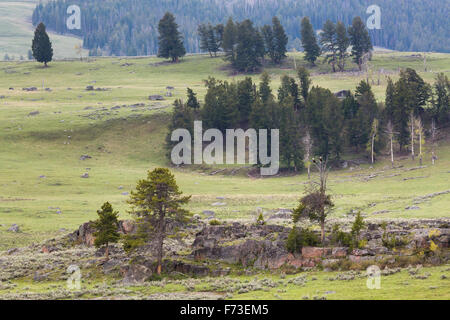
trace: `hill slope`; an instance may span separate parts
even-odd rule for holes
[[[21,55],[25,59],[27,59],[27,54],[31,47],[31,43],[34,29],[31,23],[31,19],[32,13],[38,1],[36,0],[0,0],[0,30],[0,60],[4,59],[6,53],[10,58],[14,58],[19,61]],[[74,49],[75,45],[79,44],[83,41],[73,36],[65,36],[56,34],[50,32],[50,37],[52,41],[54,52],[54,58],[59,59],[64,58],[77,57]],[[86,55],[86,51],[82,54]]]
[[[142,55],[155,54],[157,50],[157,24],[166,11],[173,12],[184,35],[185,43],[188,52],[199,52],[199,45],[197,34],[197,28],[200,23],[225,23],[229,16],[239,21],[249,18],[261,26],[270,22],[274,14],[279,17],[289,37],[291,47],[300,48],[300,21],[303,16],[309,16],[316,30],[320,29],[328,18],[333,21],[341,20],[348,26],[355,16],[360,16],[365,20],[371,15],[366,13],[368,7],[374,4],[373,0],[340,0],[338,5],[331,5],[329,0],[208,0],[138,0],[126,1],[116,0],[100,1],[78,0],[57,0],[37,7],[33,14],[33,25],[43,21],[50,29],[62,34],[70,32],[84,37],[84,47],[90,49],[101,48],[106,55]],[[399,1],[379,0],[375,2],[381,9],[381,30],[370,30],[374,45],[402,51],[427,51],[450,52],[448,37],[450,26],[447,21],[450,14],[450,1],[441,0],[403,0]],[[67,6],[77,3],[81,9],[81,30],[68,31],[65,22]]]
[[[126,201],[137,180],[144,177],[147,170],[159,166],[167,166],[163,148],[172,101],[177,98],[185,98],[186,86],[192,87],[203,101],[205,89],[202,81],[211,75],[221,79],[231,79],[223,68],[225,63],[220,58],[214,59],[199,55],[185,57],[181,63],[173,65],[155,57],[135,59],[99,58],[83,61],[61,61],[50,63],[49,68],[43,68],[36,62],[4,62],[0,63],[0,106],[0,248],[8,248],[57,235],[62,227],[69,230],[95,217],[95,212],[103,202],[110,201],[120,212],[122,218],[129,218]],[[330,188],[337,201],[333,218],[344,218],[354,209],[361,210],[370,218],[425,218],[450,216],[450,194],[437,195],[421,203],[418,210],[406,210],[417,197],[448,190],[450,143],[444,140],[439,142],[439,160],[436,166],[431,166],[429,152],[424,155],[425,169],[409,170],[419,164],[405,158],[396,164],[405,166],[391,170],[388,161],[379,161],[372,169],[368,164],[333,172],[330,176]],[[277,177],[265,179],[250,179],[245,174],[245,169],[235,173],[209,175],[214,170],[195,170],[188,169],[173,169],[182,190],[194,196],[189,208],[193,213],[202,214],[203,210],[215,210],[217,219],[253,219],[259,206],[269,213],[280,208],[293,208],[304,189],[307,175]],[[376,53],[372,62],[376,70],[382,68],[394,78],[398,76],[397,67],[415,67],[426,81],[432,83],[436,72],[443,71],[449,74],[450,54],[431,54],[427,59],[429,66],[434,72],[420,72],[424,61],[414,53]],[[329,88],[334,92],[344,89],[353,89],[366,76],[349,73],[338,74],[313,74],[313,84]],[[294,74],[293,69],[268,69],[274,90],[279,87],[281,74]],[[148,101],[148,95],[164,94],[166,86],[175,86],[174,96],[162,102]],[[379,86],[373,86],[378,100],[383,100],[386,84],[384,76]],[[6,231],[14,222],[20,226],[22,233],[12,233]],[[225,197],[225,206],[213,206],[218,197]],[[103,89],[98,91],[85,91],[88,84]],[[27,92],[20,88],[36,86],[39,90]],[[42,90],[42,80],[51,91]],[[302,54],[296,53],[297,63],[302,60]],[[80,178],[85,173],[89,173],[89,178]],[[260,75],[252,75],[255,81]],[[91,157],[82,159],[83,154]]]

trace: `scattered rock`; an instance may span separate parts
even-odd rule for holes
[[[150,95],[149,98],[149,100],[154,101],[160,101],[164,100],[164,97],[160,95]]]
[[[7,250],[7,254],[10,255],[11,255],[18,252],[20,250],[17,248],[14,248]]]
[[[421,208],[417,206],[409,206],[404,209],[406,210],[418,210]]]
[[[41,273],[39,272],[35,272],[35,273],[33,277],[33,281],[37,282],[44,281],[48,279],[48,274]]]
[[[18,225],[16,224],[12,224],[10,228],[7,230],[10,232],[12,232],[16,233],[20,232],[20,229]]]
[[[31,112],[27,115],[30,116],[34,116],[39,115],[40,112],[38,111],[35,111]]]
[[[37,88],[35,87],[26,87],[21,90],[25,91],[37,91]]]
[[[92,157],[88,155],[82,155],[80,158],[80,160],[84,161],[85,160],[93,158]]]
[[[202,213],[209,217],[213,217],[215,216],[215,212],[210,210],[204,210]]]
[[[120,269],[120,271],[123,277],[123,283],[126,284],[132,284],[136,283],[143,282],[149,278],[153,273],[152,270],[144,265],[140,264],[130,264],[132,265],[125,266]]]
[[[214,206],[226,206],[226,203],[220,202],[216,202],[210,205]]]

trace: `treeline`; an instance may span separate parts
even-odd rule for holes
[[[212,25],[225,24],[230,15],[237,21],[251,20],[257,22],[258,27],[270,23],[275,14],[283,25],[289,40],[288,48],[302,49],[299,24],[303,17],[308,16],[315,30],[320,29],[327,20],[340,21],[349,26],[355,16],[360,16],[364,22],[369,16],[365,11],[374,2],[370,0],[342,0],[337,4],[331,4],[327,1],[293,0],[254,0],[250,1],[220,0],[132,0],[128,1],[112,0],[99,1],[79,0],[57,0],[38,4],[33,12],[32,21],[35,26],[42,21],[50,30],[63,34],[67,33],[83,36],[83,47],[91,50],[91,54],[116,55],[143,55],[156,54],[158,50],[158,42],[157,25],[160,18],[168,11],[173,13],[179,23],[187,52],[200,52],[200,39],[196,31],[199,25],[209,21]],[[378,0],[377,4],[381,9],[381,30],[369,30],[373,45],[404,51],[429,51],[450,52],[450,44],[447,40],[448,28],[448,14],[450,7],[449,1],[417,0],[400,1]],[[78,5],[81,9],[81,30],[68,30],[66,26],[67,10],[68,5]]]
[[[397,150],[393,145],[398,145],[399,152],[409,147],[412,155],[422,155],[425,138],[435,139],[437,130],[447,125],[450,120],[450,82],[446,76],[439,74],[433,86],[427,85],[413,69],[402,70],[398,82],[389,81],[385,103],[377,103],[370,84],[362,80],[354,91],[344,91],[344,96],[333,94],[330,90],[316,86],[311,86],[311,79],[307,69],[300,67],[296,78],[283,76],[277,92],[272,91],[268,74],[263,73],[258,84],[248,77],[241,81],[231,82],[209,78],[205,83],[207,91],[203,104],[199,103],[195,93],[189,88],[187,101],[176,100],[167,138],[167,147],[169,151],[177,143],[170,141],[171,132],[178,128],[186,128],[193,134],[193,120],[202,120],[204,130],[211,128],[220,129],[225,135],[225,130],[231,128],[280,129],[280,156],[282,167],[297,171],[309,166],[311,157],[318,155],[334,161],[340,160],[343,152],[366,153],[374,162],[378,154],[391,146],[392,158]],[[435,140],[429,146],[434,146]]]

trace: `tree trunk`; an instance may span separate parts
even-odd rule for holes
[[[371,147],[371,161],[373,165],[374,163],[374,140],[375,136],[373,134],[372,138]]]
[[[393,146],[393,137],[391,136],[390,140],[391,160],[392,168],[394,168],[394,161]]]
[[[413,114],[412,112],[410,117],[411,127],[411,155],[413,162],[415,158],[414,145],[414,119]]]
[[[109,246],[110,245],[106,244],[105,255],[105,261],[108,261],[109,259]]]
[[[310,165],[309,163],[307,170],[308,168],[308,180],[310,180]]]
[[[325,222],[323,222],[325,221],[321,222],[321,239],[322,245],[324,245],[325,233]]]
[[[422,160],[423,162],[422,157],[422,134],[420,131],[419,136],[419,158],[420,166],[422,166]]]
[[[157,239],[157,274],[160,275],[161,273],[162,266],[163,252],[163,246],[165,231],[164,213],[160,213],[159,222],[159,227]]]

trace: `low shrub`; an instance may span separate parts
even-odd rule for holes
[[[318,236],[311,230],[307,228],[304,229],[300,228],[294,227],[289,234],[286,243],[286,248],[289,252],[293,253],[301,251],[302,247],[307,246],[316,246],[320,244],[320,240]]]
[[[219,225],[223,224],[219,221],[220,220],[214,219],[209,222],[209,224],[212,226]]]

